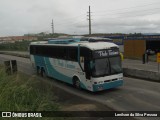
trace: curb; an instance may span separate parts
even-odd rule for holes
[[[138,69],[124,68],[123,67],[123,72],[124,76],[129,77],[133,77],[145,80],[156,82],[160,82],[160,73],[159,72],[151,71],[142,70]]]

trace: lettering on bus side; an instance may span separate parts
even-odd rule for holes
[[[108,56],[108,54],[107,50],[102,50],[98,51],[95,51],[95,56],[100,57],[104,57]]]
[[[108,52],[110,56],[117,55],[119,54],[119,52],[114,50],[108,50]]]
[[[53,64],[56,65],[58,65],[58,60],[54,58],[51,60],[53,60]]]
[[[70,64],[66,64],[66,68],[75,69],[75,66]]]
[[[75,69],[75,65],[71,64],[66,61],[63,60],[53,59],[53,64],[56,65],[63,67],[65,67],[71,69]]]
[[[107,50],[102,50],[94,51],[93,54],[94,58],[98,58],[112,56],[120,54],[119,53],[118,49],[111,49]]]
[[[62,60],[58,60],[58,65],[62,67],[64,67],[64,64]]]

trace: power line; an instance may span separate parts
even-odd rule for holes
[[[134,8],[142,7],[152,5],[156,3],[160,3],[158,2],[153,3],[144,5],[136,6],[128,8],[119,9],[110,11],[108,12],[104,12],[104,13],[103,12],[102,10],[101,13],[103,13],[103,14],[101,15],[96,15],[96,17],[97,17],[101,16],[99,17],[104,16],[106,17],[106,15],[111,15],[109,14],[115,15],[119,14],[118,15],[120,14],[121,15],[125,13],[130,13],[135,11],[124,12],[114,13],[110,13],[113,11],[124,10]],[[79,21],[75,22],[71,22],[74,21],[75,21],[76,18],[85,19],[85,18],[80,17],[84,15],[85,14],[81,14],[73,17],[61,19],[61,20],[57,22],[63,21],[60,23],[55,24],[57,25],[61,25],[59,26],[63,25],[67,26],[68,25],[73,25],[77,23],[79,23]],[[143,11],[147,11],[149,10],[145,10]],[[90,18],[90,20],[88,19],[90,21],[92,20]],[[90,24],[92,22],[88,23]],[[138,10],[137,12],[139,12]],[[96,11],[95,13],[97,13]]]
[[[100,16],[113,15],[122,14],[135,12],[136,13],[147,11],[153,10],[157,10],[160,9],[159,6],[158,8],[154,8],[145,10],[141,10],[131,11],[122,12],[116,13],[111,13],[111,12],[107,14],[100,15],[96,15],[96,16]]]
[[[82,21],[85,21],[85,17],[81,18],[81,20],[73,20],[62,23],[58,23],[55,25],[60,26],[64,26],[73,25],[78,23]]]
[[[80,15],[68,18],[65,18],[58,21],[59,22],[61,23],[55,24],[58,25],[68,24],[68,22],[73,21],[76,19],[81,17],[81,19],[83,15],[84,16],[86,14],[82,14]],[[61,21],[62,21],[63,22],[61,22]]]
[[[144,10],[142,11],[142,10],[137,10],[138,11],[120,12],[120,13],[114,13],[114,14],[113,13],[110,13],[110,14],[105,14],[105,15],[98,15],[96,17],[103,17],[104,18],[104,17],[108,17],[111,18],[111,16],[107,16],[107,15],[125,15],[125,14],[129,14],[130,15],[130,17],[138,16],[136,14],[140,14],[140,15],[143,14],[143,15],[146,14],[146,15],[152,15],[155,14],[155,12],[151,14],[148,14],[148,13],[153,12],[152,10],[159,10],[160,8],[153,8],[153,9]],[[115,18],[121,18],[121,17],[115,17]],[[134,14],[131,14],[131,13],[134,13]],[[145,12],[148,11],[148,12]],[[130,13],[130,14],[129,13]],[[147,13],[147,14],[146,14]],[[126,16],[125,16],[126,17]]]
[[[123,8],[114,10],[100,11],[96,11],[98,14],[98,12],[102,13],[105,12],[103,13],[108,13],[116,11],[124,10],[128,10],[136,8],[141,8],[146,6],[157,5],[159,3],[160,3],[160,2],[155,2],[156,3],[151,3],[149,4],[136,6]]]
[[[135,12],[137,12],[133,14],[129,14],[132,15],[128,17],[138,16],[140,16],[135,14],[143,14],[145,11],[145,13],[149,13],[153,11],[154,10],[160,9],[160,8],[146,9],[148,10],[133,10],[134,8],[144,7],[142,8],[144,9],[145,6],[150,6],[156,4],[154,3],[153,3],[151,4],[136,6],[128,8],[118,9],[110,11],[108,11],[102,12],[101,10],[102,15],[94,15],[97,17],[109,17],[109,19],[123,18],[125,17],[117,16],[116,18],[116,16],[113,18],[110,17],[112,16],[106,16],[109,15],[123,15]],[[57,22],[63,21],[62,22],[55,25],[64,26],[68,26],[69,28],[74,27],[76,27],[72,25],[75,25],[79,23],[82,23],[83,22],[84,24],[85,18],[81,16],[85,14],[82,14],[80,15],[75,16],[73,17],[61,19],[61,20]],[[87,17],[88,15],[89,27],[89,34],[91,34],[91,14],[90,5],[89,8],[89,12],[86,13],[88,13]],[[125,10],[124,13],[123,11],[116,13],[115,12],[115,11],[119,11],[120,10]],[[132,9],[133,11],[125,11],[128,10],[129,10]],[[149,15],[155,14],[153,13],[151,14],[146,14]],[[100,12],[96,12],[94,13],[98,13]],[[160,2],[155,2],[158,3]],[[146,12],[147,11],[149,12]],[[77,19],[78,18],[80,19]]]
[[[72,22],[72,21],[69,22],[56,24],[56,25],[61,26],[69,26],[74,25],[78,23],[80,23],[84,21],[86,21],[86,19],[84,17],[83,19]]]
[[[125,20],[127,19],[123,17],[113,17],[115,18],[107,18],[107,21],[109,19],[109,22],[111,19],[113,23],[113,19],[114,21],[116,18],[116,21],[115,21],[117,24],[117,19],[119,18],[121,18],[119,20],[122,18],[122,20]],[[103,25],[104,27],[105,23],[99,24],[101,23],[96,23],[95,25],[93,22],[93,26],[96,26],[94,25],[99,26]],[[142,15],[135,15],[133,16],[129,16],[131,17],[135,17],[140,16]],[[153,13],[149,14],[147,15],[153,15]],[[128,18],[128,17],[127,16],[127,18]],[[137,19],[137,18],[136,17],[136,19]],[[124,22],[125,22],[126,21],[124,21]]]

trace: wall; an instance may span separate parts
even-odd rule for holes
[[[144,40],[124,40],[124,57],[127,58],[138,59],[142,59],[142,55],[143,55],[146,49],[146,41]]]
[[[158,72],[152,71],[135,69],[127,68],[123,68],[124,77],[125,76],[129,77],[128,76],[139,78],[143,80],[143,79],[153,81],[160,82],[160,73]]]

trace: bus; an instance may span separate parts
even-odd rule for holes
[[[93,42],[85,41],[81,42],[80,40],[69,39],[67,40],[52,40],[36,42],[32,42],[29,47],[30,51],[30,58],[32,65],[35,69],[37,72],[37,74],[41,74],[42,76],[46,76],[65,82],[74,86],[77,88],[80,88],[85,89],[89,91],[95,92],[118,87],[123,85],[123,77],[122,66],[119,49],[117,45],[113,43],[107,42]]]

